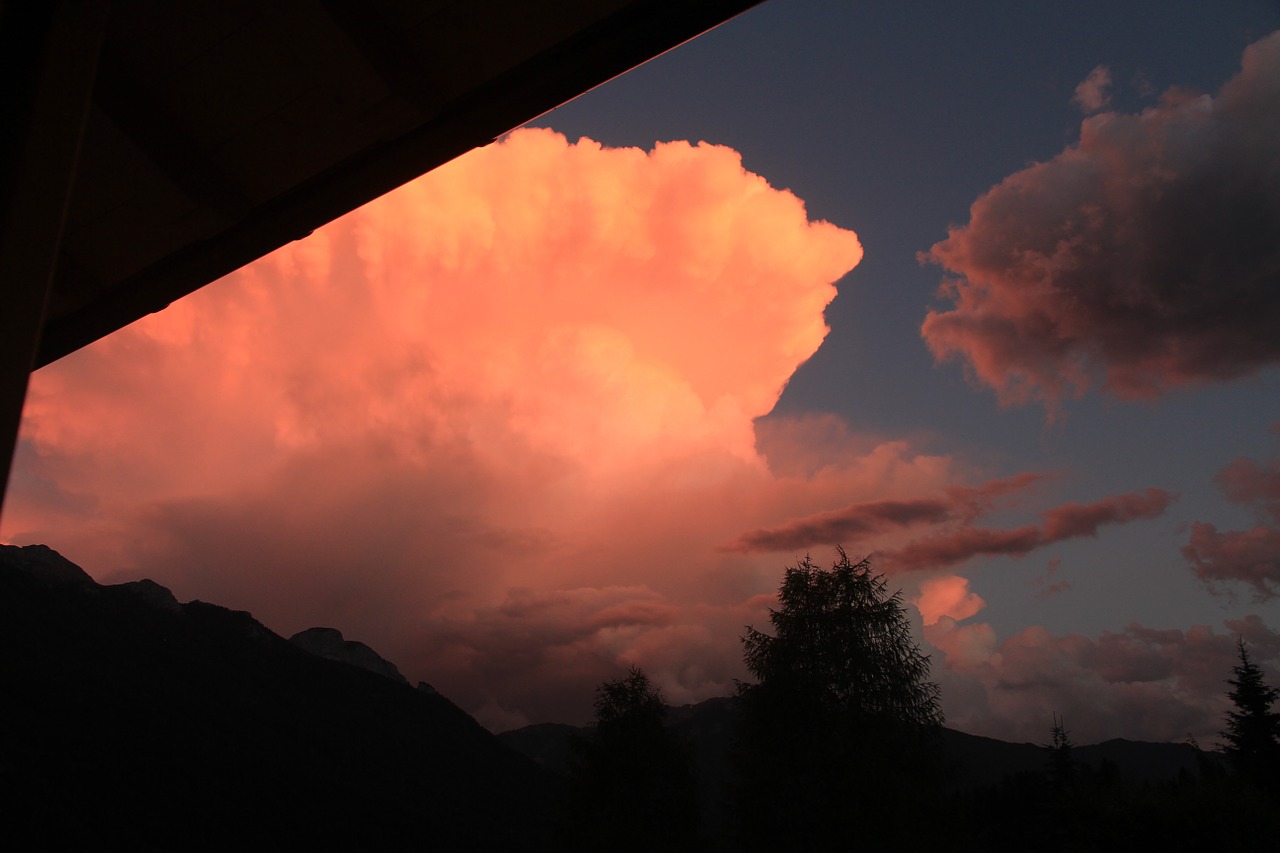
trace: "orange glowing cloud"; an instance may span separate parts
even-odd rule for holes
[[[774,554],[720,550],[743,533],[838,512],[846,524],[862,517],[890,538],[915,534],[914,511],[960,526],[1041,479],[1032,473],[985,482],[947,457],[920,454],[905,442],[869,440],[831,417],[754,420],[771,410],[787,377],[821,343],[832,283],[861,257],[854,234],[807,218],[800,201],[746,172],[729,149],[673,143],[648,151],[608,149],[533,130],[467,156],[113,336],[35,374],[2,536],[12,542],[46,541],[106,581],[151,576],[178,594],[250,610],[279,633],[330,624],[388,656],[412,679],[425,679],[494,729],[547,720],[583,721],[597,683],[638,663],[677,704],[727,694],[744,672],[738,639],[745,624],[764,625],[786,562]],[[949,666],[936,668],[979,689],[1000,649],[990,626],[961,624],[984,604],[963,578],[905,578]],[[1064,536],[1157,512],[1159,500],[1121,497],[1045,515]]]
[[[943,576],[922,581],[916,605],[920,612],[926,627],[934,624],[944,617],[957,621],[961,621],[974,615],[984,608],[986,603],[981,597],[969,591],[969,580],[958,576]]]
[[[715,544],[792,506],[808,513],[842,495],[908,494],[937,490],[951,479],[949,460],[915,455],[901,442],[868,446],[815,477],[777,476],[757,450],[753,419],[770,412],[789,376],[821,344],[834,283],[862,257],[854,233],[807,218],[802,201],[744,170],[737,152],[711,144],[664,143],[651,150],[609,148],[529,129],[477,150],[34,376],[2,532],[8,542],[46,541],[103,579],[151,575],[184,599],[198,597],[250,610],[282,633],[317,624],[335,624],[473,710],[488,707],[492,721],[580,717],[597,682],[628,662],[652,663],[670,696],[703,698],[731,687],[741,625],[760,616],[751,602],[775,586],[781,565],[718,553]]]

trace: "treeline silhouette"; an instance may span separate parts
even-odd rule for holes
[[[639,667],[597,688],[595,725],[571,738],[570,797],[563,820],[563,846],[573,850],[892,850],[1057,851],[1147,849],[1162,843],[1170,849],[1252,849],[1280,829],[1280,715],[1271,709],[1280,693],[1267,685],[1240,640],[1222,751],[1197,754],[1196,768],[1162,780],[1127,778],[1115,762],[1082,763],[1063,720],[1055,717],[1046,732],[1042,766],[1009,774],[996,784],[959,785],[957,759],[944,749],[939,687],[929,680],[929,660],[912,640],[899,593],[888,594],[884,577],[841,551],[829,570],[807,558],[786,570],[768,633],[750,628],[742,639],[746,665],[756,681],[742,684],[718,717],[727,723],[700,745],[676,732],[659,692]]]

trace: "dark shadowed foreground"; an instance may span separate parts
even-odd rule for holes
[[[7,723],[0,741],[0,796],[6,806],[4,836],[24,850],[60,846],[130,849],[409,849],[546,849],[562,788],[555,776],[502,744],[439,694],[310,653],[267,630],[248,614],[200,602],[179,604],[165,588],[147,581],[104,587],[48,548],[0,546],[0,642]]]
[[[286,641],[244,613],[200,602],[182,603],[150,580],[105,587],[45,546],[0,547],[0,667],[7,725],[0,729],[0,835],[13,849],[654,850],[738,851],[759,848],[771,837],[786,851],[866,849],[1031,850],[1252,849],[1279,831],[1276,690],[1254,676],[1242,644],[1232,697],[1240,725],[1264,725],[1258,780],[1243,765],[1183,744],[1148,744],[1117,740],[1077,749],[1056,719],[1047,745],[1006,743],[934,727],[927,763],[905,760],[912,745],[889,739],[863,744],[884,726],[855,716],[856,730],[841,733],[816,717],[777,713],[751,723],[750,691],[682,708],[665,708],[641,671],[602,685],[593,729],[537,725],[496,738],[427,685],[411,688],[392,664],[333,629],[313,629]],[[822,783],[862,798],[857,804],[826,790],[803,809],[808,825],[778,829],[799,792]],[[767,765],[742,761],[752,737],[762,740]],[[790,773],[790,786],[753,773],[760,766]],[[826,578],[806,563],[789,573],[792,580]],[[785,617],[765,645],[792,642]],[[801,613],[783,599],[780,618]],[[874,583],[872,599],[894,609]],[[791,670],[808,665],[788,657]]]

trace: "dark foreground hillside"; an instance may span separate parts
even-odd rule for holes
[[[563,788],[554,775],[500,743],[461,710],[437,694],[304,651],[243,613],[200,602],[179,604],[166,589],[148,581],[101,587],[75,566],[44,546],[0,547],[0,668],[6,723],[0,733],[0,802],[4,802],[4,838],[26,850],[71,844],[80,849],[370,849],[517,850],[547,849]]]
[[[936,746],[942,773],[940,789],[931,794],[921,790],[914,808],[914,827],[898,826],[899,842],[870,844],[867,849],[936,850],[940,843],[923,843],[922,838],[944,838],[946,849],[958,851],[1128,851],[1138,849],[1207,850],[1252,849],[1256,838],[1273,838],[1280,827],[1280,811],[1266,795],[1232,779],[1223,757],[1185,744],[1135,742],[1118,739],[1072,749],[1069,777],[1055,777],[1051,751],[1043,745],[1006,742],[943,729]],[[735,851],[754,848],[740,831],[741,814],[735,811],[732,761],[737,703],[728,697],[667,710],[667,729],[691,746],[700,815],[700,837],[687,849]],[[574,776],[574,741],[592,737],[590,729],[544,723],[500,734],[506,743],[566,777]],[[870,764],[865,771],[873,780],[881,770]]]
[[[765,849],[751,832],[732,755],[740,748],[740,702],[726,697],[664,712],[692,774],[689,792],[697,813],[671,844],[645,846],[644,821],[631,826],[614,820],[620,797],[631,797],[647,757],[633,752],[615,775],[582,775],[583,746],[600,733],[558,725],[531,726],[496,738],[425,684],[413,689],[393,665],[332,629],[316,628],[285,641],[245,613],[199,602],[179,604],[165,588],[147,581],[103,587],[47,547],[0,547],[0,669],[4,714],[0,734],[0,836],[8,849],[159,850],[589,850],[656,849],[722,851]],[[1014,744],[943,730],[936,745],[939,783],[914,785],[888,804],[907,820],[874,810],[880,837],[901,843],[863,845],[870,849],[1032,850],[1249,849],[1280,831],[1275,796],[1235,779],[1221,761],[1186,744],[1145,744],[1117,740],[1073,749],[1070,759],[1033,744]],[[884,764],[864,760],[857,772],[873,782],[882,777]],[[670,825],[671,808],[640,817]],[[587,791],[582,779],[612,779]],[[792,843],[787,849],[832,849]]]
[[[939,743],[944,771],[944,785],[952,804],[999,801],[1009,796],[1000,786],[1044,785],[1041,777],[1049,764],[1045,747],[1029,743],[1010,743],[944,728]],[[723,697],[669,710],[667,722],[672,732],[692,745],[704,837],[720,838],[732,835],[734,818],[730,807],[733,780],[729,754],[734,739],[735,700]],[[1097,776],[1107,774],[1140,785],[1159,785],[1198,775],[1206,764],[1220,770],[1222,761],[1187,744],[1139,743],[1119,739],[1076,749],[1076,759],[1082,773]],[[568,775],[571,771],[574,738],[588,737],[591,729],[558,724],[537,724],[498,735],[508,745],[557,773]]]

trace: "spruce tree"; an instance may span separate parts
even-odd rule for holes
[[[1227,694],[1234,708],[1226,713],[1227,727],[1220,735],[1224,740],[1223,751],[1239,777],[1264,789],[1280,792],[1280,713],[1272,710],[1272,705],[1280,696],[1280,691],[1264,683],[1262,671],[1249,657],[1243,639],[1238,637],[1237,648],[1240,663],[1233,667],[1234,678],[1227,680],[1233,689]]]
[[[1076,767],[1073,755],[1074,745],[1070,739],[1063,720],[1055,714],[1051,734],[1051,743],[1045,747],[1049,753],[1049,766],[1050,780],[1056,790],[1062,791],[1069,788],[1074,784]]]

